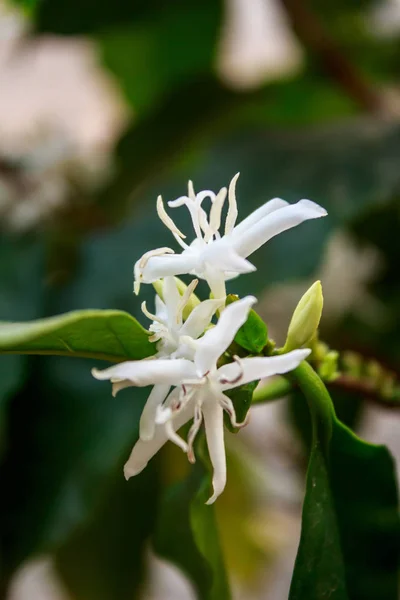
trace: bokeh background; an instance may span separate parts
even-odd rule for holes
[[[189,177],[197,189],[220,189],[240,170],[237,194],[242,217],[275,195],[293,202],[307,197],[326,207],[330,217],[284,233],[254,255],[257,272],[230,283],[232,292],[258,294],[258,310],[268,323],[271,335],[281,343],[297,300],[317,277],[323,281],[325,302],[321,333],[332,348],[346,352],[347,367],[359,376],[360,386],[332,390],[340,417],[368,440],[387,444],[400,461],[400,423],[395,380],[400,371],[400,0],[339,0],[132,0],[0,1],[0,320],[27,320],[81,308],[120,308],[139,316],[139,301],[132,294],[132,263],[151,247],[170,245],[169,235],[155,216],[155,199],[160,192],[167,201],[184,193]],[[15,356],[0,357],[1,548],[1,600],[174,600],[195,598],[189,582],[178,570],[155,556],[148,541],[157,515],[158,498],[167,484],[183,476],[187,467],[178,451],[168,446],[142,475],[125,484],[121,468],[135,439],[144,394],[126,390],[113,400],[108,387],[91,379],[93,361]],[[229,436],[228,488],[216,505],[219,531],[236,599],[286,599],[299,537],[306,459],[300,403],[294,398],[254,408],[250,425],[237,436]],[[152,297],[148,285],[139,300]],[[383,369],[386,389],[377,382]],[[180,214],[182,228],[189,225]]]

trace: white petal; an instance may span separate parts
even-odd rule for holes
[[[280,233],[298,225],[306,220],[326,216],[327,212],[319,205],[308,200],[301,200],[295,204],[289,205],[274,211],[241,233],[240,236],[235,235],[232,240],[232,244],[234,248],[241,256],[246,257],[248,256],[273,237]]]
[[[103,370],[92,369],[92,374],[96,379],[103,380],[113,379],[122,380],[129,380],[136,386],[141,387],[158,383],[160,384],[177,385],[184,379],[195,377],[195,370],[194,365],[191,361],[184,359],[176,359],[172,360],[162,359],[155,359],[153,360],[129,361],[121,363]]]
[[[165,304],[161,298],[156,293],[155,299],[155,303],[156,315],[159,319],[165,323],[167,322],[168,315],[167,308]]]
[[[203,333],[210,323],[212,317],[220,306],[221,306],[224,300],[206,300],[202,302],[194,308],[180,330],[180,335],[186,335],[194,339],[196,339]]]
[[[153,438],[155,429],[155,420],[157,409],[167,397],[170,387],[168,384],[160,384],[154,386],[147,400],[141,415],[139,428],[140,434],[140,439],[147,442]]]
[[[248,273],[256,270],[256,268],[248,261],[238,254],[226,238],[221,238],[223,239],[208,244],[204,249],[202,253],[202,259],[214,268],[219,270],[240,273]]]
[[[220,299],[225,301],[226,295],[225,276],[224,272],[219,269],[212,267],[208,264],[206,264],[204,269],[200,276],[201,276],[206,280],[214,299]]]
[[[198,376],[202,376],[207,372],[215,368],[217,360],[232,342],[238,330],[245,322],[251,307],[256,302],[256,298],[252,296],[248,296],[231,304],[223,311],[216,326],[206,332],[204,336],[198,340],[195,356],[195,363]]]
[[[194,253],[183,252],[180,254],[173,254],[162,256],[153,257],[149,259],[142,272],[142,281],[145,283],[151,283],[159,279],[172,275],[179,275],[189,273],[199,265],[198,256]]]
[[[240,364],[236,363],[232,363],[222,366],[218,371],[219,378],[228,383],[222,383],[222,389],[227,390],[247,383],[278,374],[287,373],[295,368],[310,354],[311,350],[307,349],[300,349],[284,354],[271,357],[255,357],[245,358],[240,361]],[[238,377],[242,371],[242,377]]]
[[[257,223],[266,216],[277,210],[289,205],[289,203],[279,198],[274,198],[264,204],[254,211],[247,217],[237,225],[234,228],[231,234],[231,238],[235,236],[239,237],[248,229],[253,225]]]
[[[134,447],[128,460],[124,467],[124,474],[126,479],[138,474],[147,466],[148,462],[168,440],[168,436],[164,425],[160,425],[156,427],[154,437],[149,441],[138,440]],[[173,430],[177,430],[193,417],[194,412],[193,404],[190,404],[180,413],[176,417],[173,422]]]
[[[224,441],[223,409],[214,398],[210,398],[203,404],[202,411],[204,419],[206,437],[210,459],[214,469],[212,481],[213,489],[213,494],[205,504],[212,504],[225,488],[226,480],[226,461]]]

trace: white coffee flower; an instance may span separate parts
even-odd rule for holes
[[[303,200],[291,205],[279,198],[272,199],[253,212],[239,224],[235,225],[238,213],[235,192],[235,188],[239,173],[230,182],[228,197],[229,206],[225,222],[224,235],[219,232],[223,207],[227,194],[226,188],[222,188],[218,194],[208,190],[195,194],[192,183],[189,181],[188,194],[168,203],[171,208],[186,205],[190,213],[196,237],[190,245],[184,241],[186,236],[178,229],[165,210],[161,196],[157,200],[157,210],[160,218],[169,229],[184,251],[176,255],[172,249],[164,247],[145,253],[135,266],[135,291],[138,293],[141,282],[150,283],[162,277],[189,273],[206,280],[215,298],[224,298],[226,294],[225,289],[225,281],[244,273],[254,271],[255,267],[246,259],[257,249],[276,235],[307,220],[321,217],[327,214],[326,210],[310,200]],[[210,198],[211,206],[208,216],[202,205],[206,198]]]
[[[238,386],[270,376],[287,372],[295,368],[309,354],[310,350],[296,350],[283,355],[271,357],[253,357],[241,359],[235,358],[235,362],[218,367],[217,362],[232,342],[238,330],[245,322],[251,307],[256,301],[255,297],[249,296],[230,305],[223,311],[217,324],[196,341],[193,361],[183,358],[125,362],[101,371],[93,370],[93,375],[100,380],[128,380],[136,386],[144,386],[153,384],[163,386],[176,386],[162,405],[158,401],[155,418],[155,430],[153,438],[147,442],[141,439],[136,443],[124,470],[126,478],[140,473],[158,450],[169,439],[187,452],[190,460],[194,461],[193,442],[204,418],[206,438],[211,461],[214,469],[213,480],[214,493],[207,503],[213,503],[224,489],[226,481],[226,462],[224,440],[223,411],[227,412],[233,425],[237,427],[244,424],[237,423],[234,408],[232,402],[225,392]],[[192,418],[193,422],[186,442],[175,432]]]
[[[154,315],[148,311],[145,302],[142,303],[142,311],[152,322],[149,329],[153,334],[149,339],[153,342],[157,342],[157,353],[149,359],[145,359],[147,363],[161,358],[166,359],[186,358],[191,360],[194,358],[195,342],[204,332],[209,325],[214,314],[221,305],[221,300],[207,300],[200,303],[192,310],[188,318],[183,323],[183,312],[186,306],[190,302],[191,296],[199,280],[193,280],[181,296],[178,290],[177,285],[174,277],[166,277],[162,283],[162,289],[164,301],[156,294],[155,299],[156,311]],[[154,385],[142,412],[139,427],[140,438],[146,441],[153,438],[155,427],[155,417],[157,408],[164,401],[168,394],[171,386],[165,383],[159,383]],[[114,397],[119,390],[136,385],[129,379],[112,378]],[[138,364],[144,364],[141,360]]]
[[[193,280],[181,295],[174,277],[166,277],[162,283],[162,291],[163,301],[158,294],[155,298],[156,311],[154,315],[148,311],[145,302],[142,303],[142,312],[153,321],[149,328],[153,334],[149,339],[153,342],[157,342],[157,357],[184,358],[192,359],[194,355],[194,347],[190,340],[195,340],[202,335],[210,323],[213,316],[223,303],[220,299],[212,299],[201,302],[192,310],[187,319],[183,321],[184,308],[190,303],[191,297],[198,283],[197,279]]]

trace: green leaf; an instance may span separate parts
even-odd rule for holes
[[[237,423],[241,423],[245,421],[248,411],[251,406],[253,398],[253,393],[259,382],[255,381],[226,391],[225,393],[232,401],[235,411]],[[224,421],[225,425],[230,431],[235,433],[239,431],[239,429],[232,426],[228,415],[224,412]]]
[[[96,381],[89,373],[94,361],[86,360],[74,361],[59,357],[32,357],[31,375],[24,388],[10,403],[7,416],[9,440],[0,474],[0,486],[3,491],[0,500],[2,514],[8,517],[1,522],[0,537],[4,571],[9,577],[24,560],[40,553],[51,553],[64,544],[102,510],[106,510],[107,499],[119,477],[129,496],[128,485],[123,478],[122,465],[128,458],[133,444],[137,441],[139,419],[148,390],[138,388],[121,391],[117,400],[112,398],[109,384]],[[148,501],[149,511],[152,505]]]
[[[347,592],[344,558],[341,548],[338,526],[329,480],[329,471],[323,454],[319,447],[314,447],[311,452],[307,475],[307,485],[303,508],[301,537],[290,592],[289,600],[319,600],[324,597],[328,597],[334,600],[351,600]]]
[[[138,597],[145,574],[144,553],[146,542],[151,532],[155,519],[158,487],[154,462],[146,468],[144,472],[127,483],[122,476],[122,466],[115,475],[101,507],[91,517],[88,523],[77,531],[56,553],[56,568],[64,583],[75,600],[132,600]]]
[[[246,321],[238,330],[234,339],[236,343],[240,345],[243,348],[254,354],[259,354],[268,342],[268,333],[267,326],[258,314],[252,309],[251,310]],[[227,295],[226,306],[239,299],[238,297],[233,294]]]
[[[194,78],[194,74],[202,74],[211,72],[222,13],[222,4],[220,0],[196,0],[189,3],[170,4],[167,9],[154,11],[152,18],[131,23],[123,27],[115,27],[98,35],[102,57],[106,65],[120,83],[128,101],[134,107],[135,115],[143,115],[168,92],[187,78]],[[141,59],[146,55],[146,63]],[[182,47],[186,48],[185,52],[181,51]],[[192,23],[196,23],[195,30]]]
[[[229,600],[231,596],[220,545],[214,508],[205,504],[210,495],[210,476],[204,465],[206,461],[205,456],[204,439],[201,439],[201,447],[196,453],[197,461],[185,480],[168,488],[162,498],[159,517],[153,541],[155,551],[162,557],[172,562],[184,571],[194,585],[199,600]]]
[[[396,600],[398,596],[397,570],[400,550],[399,541],[400,526],[396,483],[392,458],[386,448],[369,444],[361,440],[336,418],[331,400],[323,383],[307,363],[302,363],[292,375],[307,399],[312,417],[312,443],[303,511],[302,533],[291,586],[290,600],[318,600],[325,596],[337,600],[374,600],[378,597],[383,600]]]
[[[0,353],[39,354],[46,354],[77,357],[83,357],[106,360],[117,362],[129,359],[142,359],[155,353],[155,346],[148,341],[149,334],[132,316],[125,312],[113,310],[82,310],[30,322],[18,323],[0,323]]]

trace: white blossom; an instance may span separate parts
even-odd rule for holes
[[[222,313],[216,326],[207,330],[203,336],[195,342],[193,360],[182,358],[169,359],[161,358],[154,360],[125,362],[101,371],[93,370],[93,374],[97,379],[116,381],[128,381],[137,386],[155,385],[152,394],[157,386],[175,386],[162,405],[157,396],[151,399],[155,406],[154,436],[148,440],[138,439],[124,468],[126,479],[141,472],[152,457],[169,438],[187,453],[190,461],[194,462],[193,443],[203,419],[209,453],[213,468],[213,494],[207,503],[213,503],[224,489],[226,481],[226,462],[224,440],[223,411],[227,412],[233,425],[238,428],[243,423],[237,423],[235,411],[231,400],[225,392],[235,387],[273,375],[287,372],[295,368],[309,354],[310,350],[295,350],[286,354],[269,357],[252,357],[241,359],[235,357],[234,362],[218,367],[218,360],[225,352],[232,342],[238,330],[246,321],[250,309],[256,300],[253,296],[249,296],[229,305]],[[186,442],[176,432],[180,427],[193,418],[193,422]]]
[[[157,200],[157,210],[160,218],[171,231],[175,239],[182,248],[181,254],[175,254],[171,248],[159,248],[145,253],[135,266],[135,291],[138,293],[141,282],[150,283],[162,277],[187,273],[206,279],[215,298],[225,298],[225,281],[244,273],[254,271],[255,267],[246,259],[257,249],[276,235],[307,220],[321,217],[327,214],[326,210],[310,200],[301,200],[295,204],[290,204],[280,198],[274,198],[257,209],[236,226],[238,212],[235,192],[235,188],[239,173],[231,181],[228,194],[226,188],[222,188],[217,195],[208,189],[195,194],[192,183],[189,181],[188,194],[168,203],[169,207],[174,208],[185,205],[190,213],[196,238],[189,244],[185,241],[186,237],[177,227],[165,210],[161,195]],[[228,209],[225,221],[224,234],[220,233],[223,205],[228,195]],[[207,198],[212,202],[208,216],[202,205]]]
[[[199,336],[204,333],[217,309],[221,306],[221,300],[206,300],[197,305],[191,312],[188,318],[183,323],[183,313],[199,280],[192,281],[183,294],[180,294],[174,277],[166,277],[162,283],[162,288],[164,301],[156,294],[155,299],[156,311],[154,315],[148,311],[145,302],[142,303],[142,311],[152,322],[149,328],[153,335],[149,339],[153,342],[157,342],[157,353],[149,359],[145,359],[147,368],[150,360],[185,358],[192,360],[194,356],[195,342]],[[170,390],[171,385],[163,381],[155,384],[148,398],[141,415],[139,427],[140,439],[147,441],[153,438],[155,430],[155,417],[157,408],[166,398]],[[130,378],[123,378],[113,377],[113,396],[122,389],[135,385]],[[139,366],[144,364],[143,360],[138,362]]]

